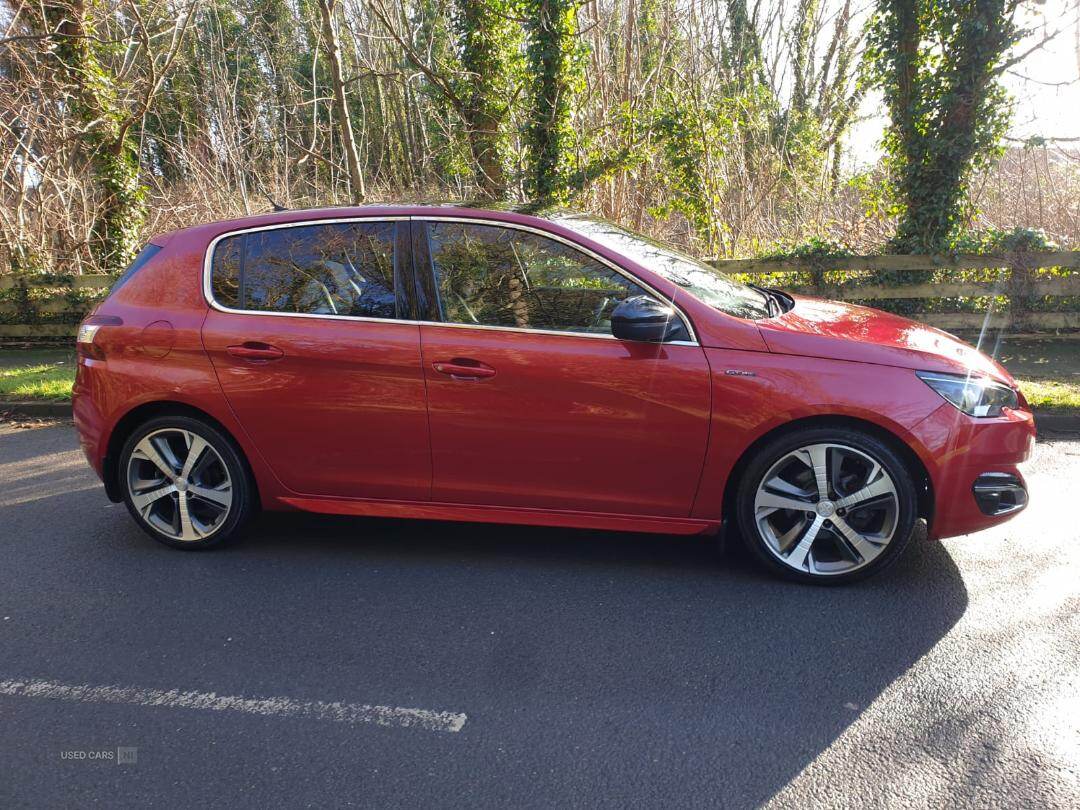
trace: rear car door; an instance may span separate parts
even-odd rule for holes
[[[610,311],[628,295],[656,295],[599,256],[539,231],[496,223],[435,218],[413,220],[421,313],[434,322],[421,324],[423,363],[427,380],[433,466],[433,500],[443,502],[640,515],[685,516],[690,512],[704,459],[710,411],[709,367],[687,324],[678,341],[662,344],[617,341],[610,332]]]
[[[401,272],[408,263],[408,220],[362,220],[307,222],[225,234],[212,244],[207,263],[206,293],[212,304],[201,333],[227,400],[276,476],[292,491],[309,495],[419,500],[429,499],[431,472],[424,378],[420,363],[419,326],[410,319],[411,271]]]

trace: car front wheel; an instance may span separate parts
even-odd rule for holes
[[[821,584],[840,584],[875,574],[895,561],[908,545],[917,515],[916,485],[901,458],[889,446],[866,432],[843,428],[816,428],[786,434],[768,443],[748,466],[737,493],[738,522],[744,540],[754,555],[773,572],[790,579]]]
[[[212,426],[187,416],[165,416],[150,420],[130,436],[121,453],[119,469],[124,500],[130,513],[145,531],[159,541],[173,547],[188,549],[206,548],[224,541],[239,531],[253,510],[254,490],[245,466],[233,443]]]

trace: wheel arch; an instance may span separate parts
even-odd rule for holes
[[[131,409],[118,420],[111,431],[103,461],[102,476],[107,496],[113,502],[119,503],[123,498],[120,485],[119,456],[125,443],[138,427],[151,419],[163,416],[186,416],[206,423],[227,438],[233,445],[252,483],[257,505],[259,500],[259,487],[250,462],[241,444],[231,430],[219,420],[204,410],[183,402],[168,400],[143,403]]]
[[[918,504],[918,515],[932,525],[934,509],[934,496],[932,479],[923,461],[909,443],[896,433],[872,421],[855,416],[832,414],[810,416],[792,420],[767,431],[753,441],[743,452],[732,467],[725,484],[722,505],[722,519],[726,529],[735,513],[735,497],[744,471],[761,447],[780,436],[807,429],[829,427],[855,429],[866,433],[885,443],[898,454],[916,483]]]

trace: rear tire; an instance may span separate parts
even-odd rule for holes
[[[783,435],[765,444],[746,468],[736,494],[736,513],[742,539],[755,558],[774,574],[800,582],[827,585],[848,583],[874,575],[894,563],[908,546],[919,510],[914,479],[899,455],[877,437],[853,428],[807,428]]]
[[[121,493],[130,514],[146,533],[165,545],[186,550],[204,549],[236,537],[255,510],[255,488],[239,450],[231,439],[211,425],[192,417],[175,415],[154,418],[140,426],[126,441],[120,455],[117,474]]]

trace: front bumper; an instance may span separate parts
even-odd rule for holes
[[[926,461],[934,496],[934,508],[930,523],[930,537],[940,538],[972,533],[1004,522],[1020,512],[1028,502],[1027,485],[1018,467],[1032,455],[1035,441],[1035,428],[1033,414],[1024,410],[1007,410],[1004,416],[988,419],[971,418],[945,403],[916,427],[915,433],[929,455]]]

